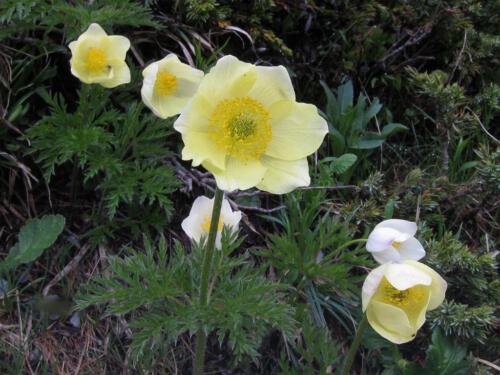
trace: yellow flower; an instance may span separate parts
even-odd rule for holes
[[[188,65],[181,62],[175,54],[169,54],[164,58],[147,66],[142,72],[144,79],[141,91],[142,99],[146,106],[150,108],[154,114],[163,119],[179,114],[185,106],[189,100],[195,93],[204,74],[202,71],[193,68]]]
[[[300,186],[307,186],[310,182],[307,157],[318,149],[328,129],[326,122],[318,113],[316,106],[296,102],[295,95],[289,75],[284,67],[264,67],[242,62],[232,56],[225,56],[219,60],[215,66],[202,80],[197,92],[174,124],[175,129],[181,133],[184,143],[182,154],[183,160],[192,160],[193,166],[202,165],[214,175],[219,188],[229,191],[254,187],[276,194],[287,193]]]
[[[94,23],[75,41],[73,41],[68,45],[73,55],[70,61],[71,73],[83,82],[88,84],[97,83],[107,88],[111,88],[126,83],[130,82],[130,71],[125,61],[127,51],[130,47],[130,42],[125,36],[113,35],[108,36],[104,30],[98,24]]]
[[[184,219],[181,225],[185,233],[194,241],[198,243],[202,237],[208,236],[210,227],[213,207],[215,199],[204,196],[200,196],[194,201],[188,217]],[[240,220],[242,215],[240,211],[233,211],[227,199],[223,199],[221,208],[221,212],[218,225],[216,237],[216,248],[220,250],[221,246],[222,231],[224,226],[234,232],[238,230]]]
[[[362,297],[363,311],[366,312],[368,321],[375,331],[388,340],[397,344],[405,343],[414,339],[417,331],[424,324],[426,311],[437,308],[444,300],[447,285],[440,275],[429,267],[413,260],[407,260],[402,263],[386,263],[371,271],[365,280],[362,291]]]

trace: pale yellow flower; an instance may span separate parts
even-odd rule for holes
[[[366,314],[368,321],[374,330],[389,341],[398,344],[409,342],[414,339],[419,328],[424,324],[427,311],[437,308],[444,301],[447,285],[440,275],[424,264],[412,260],[408,260],[402,263],[386,263],[371,271],[365,280],[362,291],[362,298],[363,310]]]
[[[214,175],[219,188],[229,191],[254,187],[276,194],[286,193],[298,187],[310,185],[307,157],[318,149],[328,129],[326,122],[318,113],[317,108],[313,105],[296,102],[294,90],[289,76],[284,66],[264,67],[242,62],[232,56],[224,56],[203,79],[196,94],[188,104],[174,124],[175,129],[181,133],[184,143],[182,154],[183,160],[192,160],[193,166],[202,165]]]
[[[211,221],[214,199],[211,199],[205,196],[200,196],[195,200],[187,218],[183,220],[181,226],[185,233],[194,241],[198,243],[202,237],[207,237],[209,232]],[[221,247],[222,229],[226,227],[233,232],[237,232],[242,213],[241,212],[232,210],[227,200],[223,198],[221,209],[216,238],[216,248],[220,249]]]
[[[204,74],[203,72],[181,62],[175,54],[169,54],[164,58],[147,66],[143,71],[144,82],[141,91],[142,99],[146,106],[150,108],[154,114],[163,119],[179,114],[185,106],[189,100],[195,93]]]
[[[125,61],[126,54],[130,46],[130,42],[126,37],[117,35],[107,35],[105,31],[97,24],[93,23],[89,27],[76,41],[72,41],[69,45],[72,55],[70,62],[71,70],[72,74],[78,78],[83,82],[88,84],[97,83],[107,88],[111,88],[126,83],[130,83],[130,71]]]

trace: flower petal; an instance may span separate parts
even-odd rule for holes
[[[392,262],[399,262],[401,259],[399,252],[395,249],[391,247],[385,250],[377,252],[372,252],[372,256],[374,257],[375,261],[381,264]]]
[[[399,242],[402,242],[408,238],[414,236],[417,230],[417,226],[415,222],[399,219],[391,219],[380,222],[375,228],[391,228],[396,230],[403,234],[407,235],[395,240]]]
[[[267,167],[262,164],[260,160],[252,160],[244,161],[229,157],[226,161],[226,165],[224,170],[217,168],[208,160],[204,161],[202,165],[213,174],[220,189],[227,191],[232,191],[237,189],[241,190],[245,190],[255,186],[260,183],[266,173]]]
[[[390,249],[392,244],[399,236],[400,232],[392,228],[386,227],[380,227],[377,225],[374,229],[369,235],[366,245],[366,249],[370,252],[374,253],[389,249]]]
[[[80,35],[79,39],[83,37],[94,37],[98,38],[100,37],[107,36],[107,34],[104,30],[100,25],[96,23],[92,23],[84,33]]]
[[[263,165],[267,167],[267,171],[262,180],[256,187],[260,189],[275,194],[284,194],[289,192],[298,187],[310,185],[310,179],[307,158],[291,161],[277,159],[267,156],[263,156],[261,159]]]
[[[414,260],[416,261],[424,257],[426,253],[423,247],[419,241],[413,237],[409,237],[406,241],[402,242],[397,250],[401,256],[401,260]]]
[[[110,57],[116,59],[121,60],[125,60],[127,51],[128,51],[131,45],[130,40],[124,36],[116,35],[112,35],[107,38],[106,44],[108,48],[107,52],[108,52]]]
[[[257,75],[256,80],[250,91],[248,93],[249,96],[261,102],[264,106],[268,107],[279,101],[295,101],[295,94],[291,80],[287,70],[282,66],[274,66],[270,67],[258,66],[256,69]]]
[[[399,263],[388,264],[386,271],[384,275],[391,285],[395,288],[399,290],[405,290],[419,284],[422,285],[430,286],[432,282],[432,278],[425,272],[420,269],[409,264],[406,262],[401,264]]]
[[[447,288],[447,284],[445,280],[435,271],[431,268],[424,264],[413,260],[409,260],[404,263],[418,269],[428,275],[432,280],[430,287],[430,298],[428,308],[428,310],[432,310],[436,308],[441,305],[445,298],[445,293]]]
[[[373,329],[383,337],[396,344],[408,342],[414,339],[417,330],[410,323],[404,311],[394,306],[373,300],[367,310],[367,318]]]
[[[384,275],[386,269],[388,265],[387,264],[383,264],[372,270],[366,277],[362,287],[362,306],[363,311],[365,311],[373,296],[376,292]]]
[[[120,61],[113,65],[113,76],[109,79],[98,83],[107,88],[112,88],[122,84],[129,83],[131,79],[130,71],[128,66],[124,61]]]
[[[215,104],[221,100],[227,98],[246,96],[257,78],[257,71],[254,65],[240,61],[235,56],[227,55],[218,60],[216,64],[204,78],[201,83],[198,90],[199,94],[211,99]]]
[[[266,150],[266,155],[285,160],[295,160],[303,158],[315,152],[320,146],[324,138],[328,131],[328,127],[326,122],[318,113],[317,109],[314,105],[302,103],[298,103],[291,101],[283,100],[276,103],[269,108],[271,117],[272,133],[272,139]]]

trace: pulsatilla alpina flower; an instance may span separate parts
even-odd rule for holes
[[[126,37],[117,35],[107,35],[105,31],[97,24],[93,22],[89,27],[77,40],[70,43],[69,47],[72,53],[72,57],[70,61],[71,69],[72,74],[78,78],[83,82],[88,84],[97,83],[107,88],[111,88],[126,83],[130,82],[130,71],[125,61],[126,54],[130,46],[130,42]]]
[[[371,271],[365,280],[362,290],[362,299],[363,309],[366,313],[368,321],[375,331],[388,340],[394,343],[399,344],[413,340],[418,330],[425,321],[426,311],[434,309],[440,305],[444,300],[447,284],[434,270],[419,262],[409,260],[402,263],[386,263]]]
[[[219,188],[229,191],[254,187],[276,194],[286,193],[300,186],[307,186],[310,182],[307,157],[318,149],[328,129],[326,122],[318,113],[315,106],[296,102],[295,95],[289,75],[284,67],[264,67],[242,62],[232,56],[224,56],[203,79],[196,94],[173,125],[181,133],[185,145],[181,155],[184,160],[191,160],[194,166],[202,165],[214,175]]]
[[[368,238],[366,246],[367,250],[371,252],[376,261],[381,264],[392,261],[399,262],[406,260],[418,260],[424,257],[426,253],[422,245],[414,236],[417,230],[417,226],[415,222],[397,219],[390,219],[382,222],[375,226]]]
[[[212,212],[214,200],[204,196],[200,196],[195,200],[188,216],[181,224],[183,230],[193,241],[198,242],[200,241],[202,237],[207,237],[210,229]],[[227,227],[233,232],[237,231],[241,217],[241,211],[235,211],[233,212],[227,200],[223,198],[216,238],[216,248],[221,249],[221,240],[223,227]]]
[[[171,116],[179,114],[189,100],[195,93],[204,74],[202,71],[193,68],[188,65],[181,62],[175,54],[169,54],[164,58],[147,66],[143,72],[144,81],[141,91],[142,100],[153,112],[157,116],[164,119]]]

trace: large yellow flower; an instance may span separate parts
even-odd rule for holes
[[[375,331],[388,340],[394,343],[399,344],[413,340],[418,330],[424,323],[426,311],[434,309],[443,302],[447,285],[440,275],[424,264],[412,260],[408,260],[403,263],[386,263],[371,271],[365,280],[362,291],[362,299],[363,309],[366,313],[368,321]]]
[[[72,53],[72,57],[70,61],[71,69],[72,74],[78,78],[83,82],[88,84],[97,83],[107,88],[111,88],[126,83],[130,83],[130,71],[125,61],[126,54],[130,46],[130,42],[125,36],[113,35],[108,36],[104,30],[97,24],[93,22],[89,27],[77,40],[70,43],[69,47]]]
[[[218,61],[214,68],[203,78],[197,92],[174,124],[175,129],[181,133],[185,145],[181,155],[184,160],[191,160],[194,166],[202,165],[214,175],[219,188],[229,191],[254,187],[276,194],[286,193],[300,186],[307,186],[310,182],[307,157],[318,149],[328,129],[326,122],[318,113],[314,105],[296,102],[295,95],[289,75],[284,67],[264,67],[242,62],[232,56],[225,56]]]
[[[175,54],[170,54],[161,60],[150,64],[144,69],[143,74],[144,79],[141,94],[144,103],[152,110],[154,114],[163,119],[179,114],[185,106],[189,100],[195,93],[204,74],[203,72],[181,62]]]

